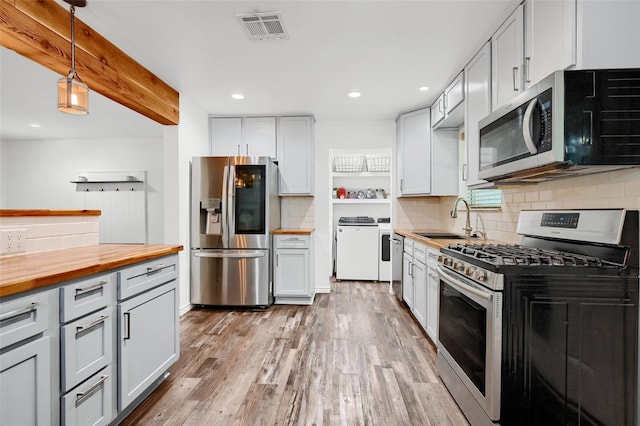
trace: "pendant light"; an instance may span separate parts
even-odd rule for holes
[[[88,95],[89,91],[88,87],[79,77],[76,72],[75,67],[75,7],[84,7],[86,4],[86,0],[63,0],[70,4],[71,24],[71,69],[66,77],[59,79],[57,84],[58,88],[58,110],[66,113],[75,114],[88,114]]]

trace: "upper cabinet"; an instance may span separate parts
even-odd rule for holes
[[[312,116],[294,116],[290,117],[277,117],[277,148],[279,164],[279,195],[301,195],[305,196],[314,195],[314,134],[313,130],[314,120]]]
[[[268,156],[276,159],[276,117],[210,117],[210,149],[211,155],[218,156]]]
[[[431,108],[431,123],[433,128],[456,128],[462,125],[464,121],[464,110],[462,103],[465,97],[464,86],[464,74],[462,71],[447,87],[444,91],[438,98]]]
[[[523,91],[523,75],[524,17],[523,7],[521,4],[499,28],[491,39],[492,63],[492,109],[494,110],[508,101]]]
[[[562,0],[558,1],[538,0],[526,0],[525,5],[524,74],[524,84],[526,88],[557,70],[566,69],[576,64],[576,0]]]
[[[397,172],[398,194],[402,196],[411,195],[423,195],[431,193],[431,175],[430,171],[431,159],[431,141],[430,108],[426,108],[400,115],[397,121]]]
[[[466,116],[465,123],[466,164],[463,170],[463,178],[466,182],[467,187],[474,187],[488,182],[478,178],[479,168],[479,131],[478,122],[491,112],[491,45],[488,41],[464,69],[465,79],[465,112]]]
[[[400,115],[397,121],[397,145],[396,150],[398,170],[397,174],[398,192],[399,196],[450,195],[457,195],[458,189],[457,165],[458,157],[458,130],[444,130],[432,131],[430,124],[430,107]]]

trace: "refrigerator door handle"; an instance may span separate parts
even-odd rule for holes
[[[224,166],[223,173],[222,196],[222,210],[221,214],[222,244],[223,247],[228,247],[229,236],[228,221],[228,212],[230,211],[228,205],[228,190],[229,170],[229,166]]]
[[[206,251],[197,251],[193,253],[195,257],[208,258],[257,258],[264,257],[268,251],[264,250],[208,250]]]
[[[236,167],[233,165],[228,166],[227,180],[223,183],[226,193],[228,215],[227,216],[227,225],[225,229],[227,235],[225,247],[229,247],[229,243],[235,235],[235,189]]]

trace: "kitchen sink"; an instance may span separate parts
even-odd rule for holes
[[[467,239],[468,237],[461,235],[453,233],[449,233],[435,232],[430,233],[416,232],[415,234],[426,238],[437,239]]]

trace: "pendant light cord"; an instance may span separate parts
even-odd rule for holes
[[[72,46],[71,52],[72,68],[71,72],[72,76],[76,76],[75,65],[75,21],[74,17],[75,13],[75,8],[72,4],[70,7],[71,17],[71,40]]]

